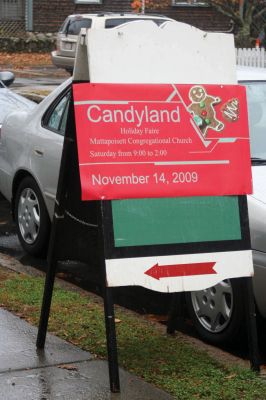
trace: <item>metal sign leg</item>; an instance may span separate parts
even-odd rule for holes
[[[171,303],[169,312],[168,316],[167,329],[167,334],[174,334],[178,322],[183,316],[182,295],[179,293],[173,293],[171,297]]]
[[[36,345],[38,349],[44,348],[45,344],[47,330],[49,317],[52,298],[54,284],[57,264],[56,249],[56,239],[58,224],[57,214],[55,214],[53,221],[50,240],[49,245],[47,261],[47,270],[45,283],[43,297],[42,305],[39,323],[38,334],[37,338]]]
[[[37,348],[40,349],[44,348],[45,344],[47,330],[50,311],[54,282],[55,278],[56,268],[57,262],[53,262],[55,263],[51,263],[48,267],[48,271],[47,271],[45,284],[43,298],[42,306],[39,324],[38,333],[36,344]]]
[[[112,289],[107,286],[106,277],[105,249],[105,227],[104,220],[105,216],[104,207],[104,201],[99,202],[98,215],[98,224],[99,228],[98,233],[98,240],[99,258],[101,266],[103,287],[104,307],[105,316],[106,338],[107,342],[108,362],[109,369],[110,389],[113,393],[120,392],[119,372],[117,350],[116,331],[115,326],[114,303],[113,304]]]
[[[51,303],[55,278],[57,263],[57,255],[56,248],[57,244],[58,228],[59,221],[64,218],[65,202],[66,201],[65,196],[68,184],[68,165],[70,162],[72,153],[74,152],[73,147],[75,132],[75,127],[73,99],[71,98],[69,109],[67,124],[68,128],[65,135],[60,168],[54,214],[52,225],[47,258],[48,262],[45,285],[44,290],[43,299],[36,345],[39,349],[44,348],[45,344],[47,330]]]
[[[115,322],[114,307],[112,295],[112,289],[105,287],[104,294],[104,302],[105,316],[106,332],[107,344],[108,358],[109,374],[110,384],[110,388],[113,393],[120,392],[119,369],[118,364],[116,335]]]
[[[248,339],[249,351],[250,365],[252,370],[256,372],[260,372],[260,357],[258,343],[258,339],[256,317],[256,313],[254,297],[252,282],[252,278],[242,278],[244,293],[246,293],[245,300],[245,304],[246,316]]]

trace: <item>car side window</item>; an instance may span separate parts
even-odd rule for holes
[[[59,29],[59,33],[64,33],[69,22],[69,18],[66,18],[66,19],[63,23]]]
[[[82,27],[83,28],[91,28],[92,21],[91,19],[83,18],[81,19],[71,19],[69,22],[68,26],[66,28],[66,32],[64,33],[71,35],[78,35]]]
[[[64,136],[66,129],[66,127],[67,120],[69,105],[69,97],[71,96],[68,96],[68,99],[64,110],[60,124],[60,133],[61,131]]]
[[[60,134],[63,135],[65,134],[66,124],[68,112],[70,96],[70,92],[67,92],[54,107],[50,110],[49,110],[47,115],[44,121],[44,126],[48,129]]]
[[[105,24],[105,28],[108,29],[113,28],[128,22],[144,20],[146,21],[148,20],[152,21],[158,25],[159,26],[163,23],[167,21],[166,19],[159,19],[145,18],[141,19],[141,17],[137,17],[135,18],[112,18],[106,19]]]

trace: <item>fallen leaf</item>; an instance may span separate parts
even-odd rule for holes
[[[87,338],[88,335],[83,335],[79,337],[78,340],[82,340]]]
[[[168,316],[164,315],[158,315],[150,314],[146,314],[146,316],[149,320],[157,322],[163,322],[168,321]]]
[[[236,374],[233,374],[226,376],[225,379],[232,379],[236,377]]]
[[[61,364],[63,365],[59,365],[58,368],[64,369],[72,371],[77,371],[78,369],[75,365],[71,364]]]

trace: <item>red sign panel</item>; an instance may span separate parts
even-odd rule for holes
[[[82,195],[83,200],[189,196],[247,194],[252,192],[251,177],[251,169],[245,88],[237,85],[229,85],[111,84],[95,84],[84,83],[73,85],[75,113]]]

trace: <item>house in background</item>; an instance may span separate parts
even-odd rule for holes
[[[132,12],[131,4],[131,0],[28,0],[0,0],[0,37],[5,35],[12,36],[21,35],[31,31],[35,32],[50,33],[57,32],[62,23],[69,14],[86,13],[121,12]],[[163,14],[176,20],[193,25],[203,30],[225,32],[232,32],[233,28],[231,20],[227,17],[219,13],[213,8],[208,5],[207,1],[201,0],[172,0],[171,4],[167,7],[152,11],[152,13],[156,13]]]

